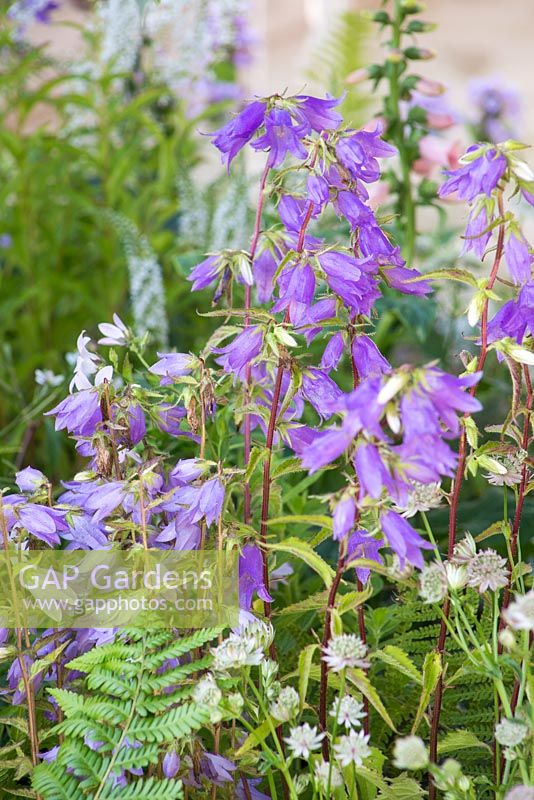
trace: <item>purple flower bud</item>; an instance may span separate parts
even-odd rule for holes
[[[418,295],[425,295],[433,291],[431,284],[425,280],[412,280],[422,275],[417,269],[411,269],[401,266],[395,266],[383,270],[384,279],[391,287],[405,294]]]
[[[527,283],[531,278],[533,257],[530,252],[529,244],[522,235],[517,236],[513,231],[509,236],[505,245],[504,252],[506,261],[510,275],[515,284],[521,285]]]
[[[174,778],[178,772],[180,767],[180,758],[174,749],[167,752],[163,760],[163,771],[165,778],[170,779]]]
[[[352,355],[361,380],[383,374],[391,370],[391,366],[385,357],[382,355],[372,339],[365,335],[361,335],[355,337],[352,343]]]
[[[287,268],[280,274],[278,282],[280,297],[273,307],[273,312],[277,313],[284,310],[289,309],[289,320],[295,325],[306,324],[309,310],[313,301],[315,286],[315,276],[309,263],[293,267]]]
[[[145,417],[142,408],[138,403],[132,402],[128,407],[127,413],[129,425],[129,436],[130,440],[134,445],[140,442],[144,437],[146,433],[146,426]]]
[[[372,444],[363,442],[358,447],[354,456],[354,466],[360,485],[360,501],[367,495],[375,499],[381,496],[384,486],[391,495],[396,496],[397,492],[395,484],[392,477],[383,461],[377,448]]]
[[[232,161],[240,151],[252,138],[263,122],[267,106],[265,102],[255,101],[246,106],[238,115],[219,130],[212,134],[213,143],[222,154],[222,161],[229,169]]]
[[[239,560],[239,589],[240,607],[246,611],[249,611],[252,605],[253,595],[256,593],[260,598],[266,602],[272,602],[273,599],[264,583],[263,570],[263,561],[260,549],[255,544],[248,544],[243,547]]]
[[[340,541],[351,531],[354,526],[356,515],[356,506],[353,498],[349,496],[337,503],[333,513],[333,540]]]
[[[313,202],[317,209],[321,209],[328,203],[329,197],[329,186],[327,181],[321,176],[310,175],[307,180],[306,186],[307,196],[309,200]]]
[[[432,544],[424,540],[406,520],[394,511],[389,510],[381,514],[380,518],[381,526],[390,547],[398,556],[401,570],[403,569],[406,561],[419,569],[423,567],[424,563],[422,552],[423,549],[434,549]]]
[[[321,369],[328,371],[336,369],[344,353],[345,346],[344,344],[343,333],[339,331],[331,337],[323,353],[320,365]]]
[[[47,479],[42,472],[29,466],[24,469],[16,473],[15,480],[18,487],[21,491],[28,492],[34,492],[47,483]]]

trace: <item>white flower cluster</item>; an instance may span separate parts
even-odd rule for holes
[[[495,727],[495,740],[504,747],[514,748],[523,742],[528,735],[528,727],[519,721],[503,718]]]
[[[343,698],[334,700],[333,704],[330,711],[330,716],[336,719],[338,725],[342,725],[348,728],[357,728],[361,727],[361,722],[366,716],[363,703],[357,699],[349,695],[345,695]]]
[[[299,709],[299,696],[296,690],[292,687],[288,686],[281,689],[276,700],[270,706],[269,710],[271,715],[279,722],[287,722],[295,717]]]
[[[274,636],[274,631],[271,624],[256,620],[232,633],[219,645],[211,651],[214,657],[213,668],[215,672],[225,673],[230,670],[237,669],[247,665],[259,665],[264,659],[264,652],[272,643]]]
[[[526,630],[534,632],[534,590],[531,590],[522,596],[516,596],[515,600],[509,606],[504,613],[504,619],[510,627],[516,630]]]
[[[102,33],[101,58],[104,64],[113,64],[114,71],[122,73],[130,72],[134,67],[142,40],[142,22],[139,4],[134,0],[107,0],[106,4],[101,2],[98,7],[99,26]]]
[[[332,671],[338,672],[346,668],[366,668],[370,665],[365,659],[367,652],[367,647],[360,637],[353,634],[341,634],[332,636],[327,646],[323,648],[323,659]]]
[[[423,741],[420,737],[413,735],[396,739],[394,747],[394,763],[397,768],[403,770],[417,770],[424,769],[428,763],[428,754],[427,749]]]

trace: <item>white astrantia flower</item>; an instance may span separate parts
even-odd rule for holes
[[[336,698],[333,703],[330,712],[330,716],[337,720],[338,725],[343,725],[348,728],[357,728],[361,727],[361,721],[366,716],[363,703],[349,695],[345,695],[340,701]]]
[[[343,778],[338,768],[329,762],[322,759],[315,763],[314,768],[314,773],[315,779],[321,790],[325,792],[329,786],[331,790],[339,788],[343,785]]]
[[[497,486],[511,486],[519,484],[522,479],[522,470],[524,462],[528,454],[525,450],[521,449],[515,452],[504,455],[495,455],[492,457],[500,463],[504,471],[498,474],[492,473],[485,474],[484,477],[490,484]]]
[[[280,722],[287,722],[294,718],[298,712],[299,708],[299,696],[296,690],[292,686],[288,686],[281,689],[275,702],[271,703],[269,710],[271,715]]]
[[[356,667],[365,668],[370,665],[365,659],[367,652],[367,647],[360,637],[353,634],[342,634],[332,636],[327,646],[323,648],[323,654],[322,658],[333,672],[338,672],[345,668],[352,668]]]
[[[432,509],[437,508],[441,505],[443,498],[443,493],[439,483],[422,484],[414,482],[411,486],[406,503],[399,509],[405,517],[410,518],[420,512],[426,512]]]
[[[504,618],[507,624],[512,628],[516,630],[529,630],[534,632],[534,590],[531,590],[522,596],[517,595],[513,601],[504,612]]]
[[[447,594],[448,585],[447,584],[447,576],[442,564],[438,562],[432,562],[425,565],[421,571],[419,578],[419,594],[425,603],[438,603],[442,601]]]
[[[527,726],[516,720],[512,720],[504,718],[495,726],[495,738],[500,745],[512,748],[516,747],[524,741],[529,732]]]
[[[318,749],[325,734],[319,733],[317,727],[312,727],[307,723],[303,724],[290,729],[290,736],[285,738],[285,740],[294,757],[298,757],[307,759],[313,751]]]
[[[424,741],[418,736],[411,735],[406,737],[396,739],[394,747],[394,763],[397,768],[403,770],[415,770],[424,769],[428,763],[428,753]]]
[[[251,642],[232,634],[219,645],[211,650],[214,659],[213,666],[213,670],[217,672],[226,672],[232,669],[237,669],[246,665],[256,665],[260,664],[264,657],[262,649],[252,647]]]
[[[245,640],[250,648],[256,649],[267,650],[274,640],[274,630],[271,623],[258,619],[246,623],[245,625],[241,626],[235,635]]]
[[[509,572],[506,566],[507,562],[505,558],[499,556],[497,552],[492,549],[488,549],[479,552],[470,560],[467,566],[467,571],[468,585],[476,589],[481,593],[488,590],[495,591],[507,585]]]
[[[337,759],[342,767],[347,767],[353,764],[357,767],[361,767],[363,763],[371,754],[371,749],[368,745],[369,735],[360,730],[359,732],[352,731],[348,734],[340,737],[334,747],[334,751]]]

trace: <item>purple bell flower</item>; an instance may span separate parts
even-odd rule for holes
[[[166,354],[157,352],[159,360],[148,369],[151,373],[161,377],[160,385],[164,386],[173,384],[173,379],[188,375],[191,373],[197,361],[195,357],[190,354],[178,353],[170,353]]]
[[[320,368],[328,372],[334,369],[336,369],[344,353],[345,347],[342,331],[338,331],[330,339],[323,353],[320,364]]]
[[[384,544],[383,538],[377,539],[364,529],[358,529],[349,538],[347,548],[347,563],[353,560],[359,559],[363,559],[375,561],[379,564],[383,564],[383,560],[380,555],[380,549]],[[359,581],[365,585],[369,579],[370,573],[370,569],[365,567],[356,567],[356,574]]]
[[[360,501],[366,496],[376,499],[381,496],[384,486],[390,495],[396,497],[397,495],[397,488],[393,479],[382,459],[382,458],[376,446],[370,443],[362,442],[358,447],[354,456],[354,466],[360,485]]]
[[[456,192],[459,198],[471,202],[482,193],[490,197],[505,172],[507,165],[506,157],[494,149],[481,152],[479,156],[455,170],[445,172],[449,177],[440,188],[438,196],[443,197]],[[479,145],[472,145],[466,152],[470,153],[479,150]]]
[[[354,526],[356,517],[356,505],[352,496],[347,496],[338,502],[333,513],[333,540],[338,541],[344,539],[347,534],[351,531]]]
[[[252,267],[254,282],[258,303],[262,304],[267,303],[271,300],[274,290],[274,284],[273,280],[277,269],[277,263],[272,253],[269,249],[264,249],[254,260]]]
[[[258,326],[251,326],[242,330],[229,345],[222,348],[213,348],[213,352],[221,354],[215,361],[222,366],[225,372],[234,374],[234,379],[245,380],[247,367],[259,356],[262,350],[264,332],[262,328]]]
[[[313,407],[322,418],[328,418],[331,414],[343,393],[336,383],[321,370],[313,368],[308,368],[303,372],[300,393]]]
[[[512,232],[506,242],[504,250],[505,259],[507,264],[510,275],[514,283],[521,285],[528,283],[532,276],[532,265],[533,257],[530,251],[529,245],[524,236]]]
[[[391,510],[382,513],[380,517],[381,526],[389,545],[398,557],[401,570],[403,569],[406,562],[420,569],[424,566],[422,550],[426,549],[430,550],[434,549],[433,545],[423,539],[407,521],[408,520]]]
[[[516,339],[520,345],[527,332],[534,336],[534,282],[530,281],[522,287],[516,301],[508,301],[497,313],[490,322],[488,326],[488,339],[491,343],[501,338],[510,337]]]
[[[180,406],[176,406],[169,404],[163,404],[155,408],[157,426],[164,432],[176,437],[182,433],[180,426],[182,421],[187,415],[186,409]]]
[[[240,607],[246,611],[250,611],[252,604],[254,593],[265,602],[272,602],[273,599],[264,583],[263,572],[263,561],[260,549],[254,544],[248,544],[243,547],[239,560],[239,597]]]
[[[55,430],[67,429],[69,433],[80,436],[91,436],[95,431],[98,424],[102,422],[102,415],[100,405],[100,399],[98,391],[94,389],[87,389],[69,395],[51,410],[44,414],[56,416]]]
[[[50,546],[58,545],[60,542],[59,532],[66,530],[68,525],[65,522],[66,511],[62,511],[38,504],[30,503],[18,508],[18,520],[21,526],[25,528],[30,533]]]
[[[382,157],[391,157],[397,154],[397,149],[380,138],[381,130],[378,126],[373,132],[363,130],[353,133],[349,136],[341,138],[336,147],[336,153],[340,163],[344,166],[354,179],[370,183],[377,181],[380,176],[380,168],[377,158]]]
[[[485,206],[476,214],[470,213],[465,233],[465,238],[462,250],[462,254],[472,251],[479,260],[482,260],[488,243],[493,233],[487,229],[490,223]]]
[[[316,210],[320,210],[329,202],[329,184],[323,176],[310,175],[307,180],[306,185],[306,192],[308,200],[314,203]]]
[[[287,154],[290,153],[299,159],[305,159],[307,154],[306,148],[302,144],[301,140],[307,133],[309,129],[307,125],[296,125],[289,112],[284,109],[274,108],[265,116],[265,134],[254,141],[251,146],[256,150],[265,150],[269,152],[267,163],[272,168],[279,167],[285,159]]]
[[[219,130],[212,134],[214,146],[222,153],[222,161],[229,169],[232,161],[240,151],[252,138],[264,121],[267,104],[262,101],[254,101],[246,106],[238,115]]]
[[[206,288],[219,278],[223,263],[219,255],[213,255],[208,257],[193,268],[189,275],[187,276],[187,280],[192,282],[192,291],[198,291]]]
[[[180,758],[174,749],[169,751],[168,751],[164,757],[162,767],[165,778],[169,779],[173,779],[177,774],[179,770],[180,766]]]
[[[355,337],[352,343],[352,356],[361,380],[386,373],[391,370],[391,366],[386,358],[382,355],[372,339],[365,335],[360,335]]]
[[[329,251],[317,257],[326,275],[326,281],[333,292],[340,297],[352,314],[369,314],[375,301],[381,295],[373,278],[360,268],[361,262],[347,254],[334,251]]]
[[[19,489],[24,492],[34,492],[48,483],[47,479],[41,471],[29,466],[15,474],[15,481]]]
[[[108,549],[112,546],[108,539],[103,527],[96,524],[90,517],[76,514],[72,518],[72,522],[69,526],[67,531],[62,532],[61,538],[68,542],[65,550],[103,550]]]
[[[309,310],[312,304],[315,290],[315,278],[313,270],[309,264],[304,264],[285,269],[280,275],[278,281],[280,296],[272,308],[274,313],[289,309],[289,320],[296,326],[307,323]]]
[[[333,110],[336,107],[342,102],[343,97],[337,98],[328,97],[325,99],[302,95],[299,95],[294,98],[298,103],[298,107],[295,114],[298,118],[305,120],[312,129],[319,133],[323,131],[337,129],[344,119],[341,114]]]

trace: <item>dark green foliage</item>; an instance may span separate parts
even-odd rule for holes
[[[195,651],[216,637],[218,629],[207,629],[182,638],[172,631],[142,632],[134,630],[123,631],[113,643],[94,648],[70,663],[68,668],[85,673],[82,684],[75,690],[55,689],[50,692],[65,717],[54,729],[64,740],[53,763],[41,763],[33,772],[32,783],[35,790],[46,800],[94,798],[100,800],[176,800],[183,796],[180,781],[163,779],[159,767],[163,755],[170,746],[185,740],[209,721],[211,711],[193,702],[191,695],[195,680],[191,676],[209,666],[210,656],[195,660]],[[145,777],[139,778],[127,771],[127,786],[116,785],[114,779],[126,770],[144,769]],[[169,666],[168,661],[180,658],[183,664]],[[176,687],[175,692],[166,692],[170,687]]]

